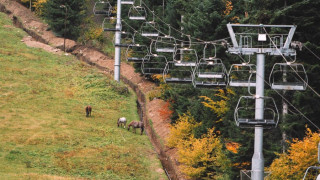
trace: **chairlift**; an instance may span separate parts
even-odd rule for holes
[[[308,77],[303,65],[299,63],[293,63],[288,62],[288,63],[275,63],[270,74],[269,80],[272,89],[283,90],[306,90],[306,89],[308,85]]]
[[[141,63],[144,60],[145,56],[149,54],[149,50],[147,46],[138,44],[131,44],[133,45],[129,45],[126,51],[126,60],[129,62]]]
[[[197,65],[198,61],[198,57],[197,53],[195,49],[184,48],[180,48],[178,49],[177,49],[174,55],[174,65],[177,66],[184,66],[195,67]]]
[[[168,35],[164,36],[158,36],[156,41],[155,44],[155,48],[156,52],[173,53],[177,52],[176,51],[177,46],[176,41],[176,39],[174,37],[170,36],[166,36]]]
[[[262,126],[266,128],[276,127],[278,123],[279,119],[279,114],[274,99],[270,97],[265,97],[245,96],[241,96],[238,101],[234,114],[234,118],[238,127],[248,128],[258,126]],[[262,119],[256,119],[255,113],[256,109],[255,102],[256,104],[256,99],[259,99],[264,102],[263,117]]]
[[[141,66],[141,70],[144,75],[162,74],[163,74],[165,67],[167,63],[167,60],[165,56],[159,55],[146,55],[143,60]]]
[[[128,16],[130,20],[146,20],[147,14],[146,9],[144,7],[140,6],[133,6],[129,9]]]
[[[158,30],[156,29],[159,29],[158,24],[154,21],[150,21],[148,22],[144,22],[141,27],[140,29],[141,33],[141,36],[148,37],[158,37],[160,34]]]
[[[189,84],[191,84],[194,76],[191,67],[180,67],[174,66],[174,62],[167,62],[164,70],[163,75],[164,82],[169,83]]]
[[[308,170],[312,169],[316,171],[317,171],[317,175],[316,180],[320,180],[320,167],[318,166],[311,166],[309,167],[308,167],[304,175],[303,180],[304,180],[308,177],[308,173],[311,172]],[[318,163],[320,163],[320,143],[318,143]],[[309,175],[310,177],[310,174]]]
[[[112,7],[110,3],[108,2],[110,1],[102,1],[98,0],[100,1],[96,2],[95,3],[93,10],[94,15],[103,15],[110,16],[110,15],[112,11]]]
[[[206,58],[202,58],[195,68],[195,72],[194,75],[195,75],[193,83],[195,87],[207,87],[226,86],[227,84],[227,71],[224,65],[221,60],[222,59],[216,58],[215,58],[210,61]]]
[[[234,87],[255,87],[256,85],[255,76],[252,75],[256,73],[256,66],[253,64],[241,63],[243,64],[235,64],[231,65],[228,76],[229,78],[229,86]]]
[[[135,45],[134,40],[134,38],[132,34],[128,32],[122,31],[121,34],[121,40],[120,44],[115,44],[115,35],[113,41],[114,46],[120,47],[124,47],[126,48],[130,46],[134,46]]]
[[[133,0],[121,0],[121,4],[128,5],[133,5],[135,1]]]
[[[117,31],[121,31],[122,28],[120,27],[121,28],[116,28],[117,18],[113,17],[107,17],[105,18],[104,19],[102,25],[103,32],[104,31],[110,31],[114,32]]]

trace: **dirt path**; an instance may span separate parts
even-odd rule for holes
[[[176,160],[176,155],[175,150],[169,149],[162,144],[164,144],[169,133],[169,120],[163,119],[160,115],[159,111],[165,103],[161,100],[157,99],[150,101],[147,100],[146,95],[151,91],[157,87],[152,83],[139,74],[134,72],[134,68],[126,63],[121,63],[121,80],[128,84],[137,94],[141,109],[144,113],[143,119],[146,125],[146,130],[149,137],[156,150],[164,168],[168,172],[171,179],[184,179],[182,174],[178,171],[178,163]],[[64,55],[64,52],[60,50],[63,49],[63,38],[55,37],[51,31],[47,31],[48,25],[44,23],[26,8],[15,1],[9,0],[0,0],[0,11],[4,12],[10,16],[16,26],[26,31],[31,36],[24,37],[23,40],[29,47],[41,48],[49,52],[60,55]],[[66,51],[76,56],[80,59],[96,67],[105,73],[113,74],[114,66],[114,60],[109,58],[99,51],[94,49],[79,45],[74,41],[70,40],[66,40]],[[149,125],[149,119],[152,120],[153,128]]]

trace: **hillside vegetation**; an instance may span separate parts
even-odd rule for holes
[[[0,13],[0,38],[2,39],[0,49],[0,166],[0,179],[70,179],[79,178],[102,179],[165,179],[161,169],[161,165],[146,135],[135,134],[117,126],[115,121],[121,116],[126,116],[130,121],[139,119],[136,108],[136,98],[133,92],[127,91],[127,87],[117,83],[78,60],[74,56],[54,55],[46,52],[41,49],[27,47],[21,40],[26,34],[20,29],[15,28],[5,14]],[[93,108],[92,117],[86,117],[84,109],[89,103]]]

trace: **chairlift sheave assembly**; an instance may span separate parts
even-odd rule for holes
[[[141,65],[141,70],[144,75],[163,74],[165,68],[167,63],[167,60],[165,56],[160,55],[156,55],[152,54],[154,55],[147,55],[145,56],[143,61]]]
[[[307,74],[303,65],[299,63],[293,63],[290,62],[286,63],[275,63],[270,74],[269,80],[272,89],[281,90],[306,90],[306,89],[308,85],[308,79]]]
[[[94,16],[95,15],[103,15],[110,16],[112,11],[112,7],[110,3],[108,2],[110,1],[100,1],[100,0],[97,2],[95,2],[93,9]]]
[[[278,123],[279,119],[279,113],[277,107],[273,98],[269,97],[265,97],[245,96],[241,96],[239,100],[238,101],[234,114],[234,118],[236,122],[237,126],[245,128],[253,128],[258,125],[262,126],[265,128],[269,128],[276,127]],[[256,107],[255,108],[256,99],[260,99],[264,103],[263,116],[265,116],[261,119],[256,119],[255,115]]]

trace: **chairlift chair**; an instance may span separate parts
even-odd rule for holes
[[[134,6],[130,7],[128,14],[129,19],[132,20],[146,20],[147,14],[146,9],[144,7],[140,6]]]
[[[210,61],[206,58],[202,58],[198,64],[197,65],[195,69],[194,75],[195,75],[193,83],[195,87],[207,87],[207,88],[211,87],[222,86],[226,86],[227,84],[227,71],[224,65],[221,60],[222,59],[216,58],[215,58]]]
[[[129,62],[142,63],[143,59],[144,61],[145,56],[149,54],[149,50],[147,46],[138,44],[131,44],[133,45],[129,45],[126,51],[126,60]]]
[[[121,34],[121,40],[120,44],[115,44],[115,35],[113,41],[114,46],[127,48],[127,47],[131,46],[135,46],[134,39],[132,34],[128,32],[122,31]]]
[[[150,21],[148,22],[144,22],[141,27],[140,29],[141,33],[141,36],[153,38],[151,37],[158,37],[160,34],[158,30],[159,29],[158,24],[154,21]]]
[[[104,18],[102,25],[103,32],[104,31],[110,31],[114,32],[117,31],[121,31],[121,26],[120,28],[116,28],[117,18],[113,17],[108,17]]]
[[[94,15],[103,15],[110,16],[110,15],[112,11],[112,7],[110,3],[108,2],[110,1],[102,1],[98,0],[100,1],[96,2],[95,3],[93,10]]]
[[[164,82],[169,83],[187,84],[191,84],[194,76],[191,67],[180,67],[174,66],[174,62],[170,61],[172,62],[167,62],[164,70],[163,75]]]
[[[266,128],[276,127],[278,123],[279,119],[279,114],[274,99],[270,97],[265,97],[245,96],[241,96],[238,101],[234,114],[234,118],[236,122],[237,126],[245,128],[252,128],[258,125],[262,126]],[[261,100],[263,100],[264,104],[263,115],[265,116],[261,119],[256,119],[255,114],[256,107],[255,104],[257,98]]]
[[[197,53],[195,49],[184,48],[180,48],[178,49],[177,49],[174,55],[174,65],[177,66],[182,66],[195,67],[197,65],[198,61],[198,57]]]
[[[163,74],[165,67],[167,63],[167,60],[165,56],[159,55],[146,55],[143,60],[141,66],[141,70],[144,75],[162,74]]]
[[[283,90],[306,90],[308,83],[308,77],[303,65],[299,63],[292,63],[288,62],[288,63],[275,63],[270,74],[269,80],[272,89]]]
[[[228,76],[229,78],[229,83],[228,85],[232,87],[255,87],[256,85],[255,76],[253,76],[256,72],[256,67],[254,64],[250,64],[245,63],[241,64],[235,64],[231,65]]]
[[[174,37],[170,36],[158,36],[156,41],[155,44],[155,48],[156,52],[173,53],[177,52],[176,51],[177,46],[176,41],[176,39]]]
[[[121,0],[121,4],[128,5],[133,5],[135,1],[133,0]]]

